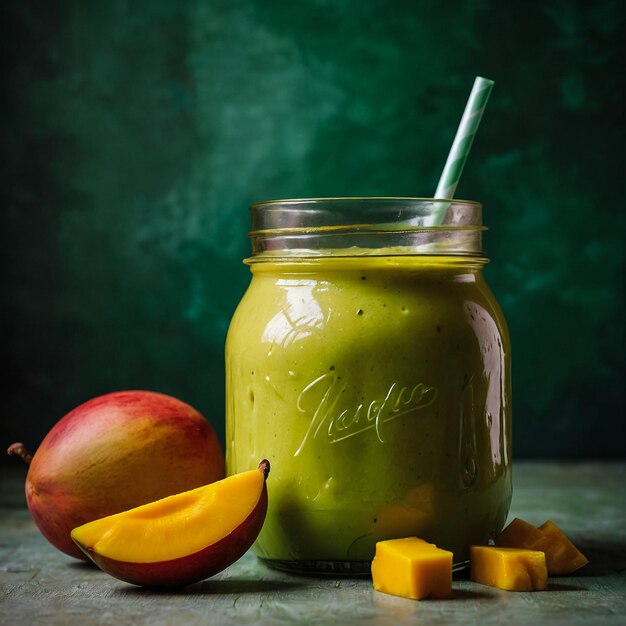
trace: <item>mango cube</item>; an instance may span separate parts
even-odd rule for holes
[[[550,549],[546,554],[546,558],[549,574],[558,576],[569,574],[579,569],[588,563],[588,559],[582,554],[563,532],[552,522],[549,520],[537,528],[552,541]]]
[[[548,576],[544,552],[524,549],[484,546],[470,546],[470,579],[475,582],[510,591],[529,591],[542,590],[546,589]]]
[[[453,554],[415,537],[380,541],[376,545],[376,552],[371,568],[374,588],[378,591],[412,599],[422,599],[427,597],[446,598],[451,595]]]
[[[495,546],[517,548],[522,548],[541,551],[545,553],[548,574],[557,576],[571,573],[588,563],[586,558],[554,523],[549,520],[538,528],[516,517],[495,539]]]
[[[516,548],[533,550],[537,550],[546,553],[550,547],[550,539],[541,531],[531,524],[519,518],[515,518],[495,539],[495,545],[499,547]]]

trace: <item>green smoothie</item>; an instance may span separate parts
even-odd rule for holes
[[[254,548],[257,555],[282,567],[368,571],[377,540],[415,535],[454,552],[455,564],[467,560],[469,545],[487,543],[504,525],[511,498],[510,447],[510,348],[504,317],[482,277],[483,257],[409,255],[384,257],[384,249],[376,255],[283,259],[259,256],[250,266],[254,277],[232,320],[227,339],[227,468],[229,474],[256,468],[260,459],[269,458],[272,470],[268,483],[269,505],[266,521]]]

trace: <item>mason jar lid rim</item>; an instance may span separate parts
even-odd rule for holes
[[[487,231],[488,227],[481,225],[453,226],[444,225],[440,226],[419,226],[413,227],[400,225],[396,228],[389,227],[383,228],[377,224],[346,224],[348,225],[336,226],[294,227],[287,228],[283,227],[252,230],[247,233],[248,238],[281,235],[285,237],[294,236],[302,236],[320,234],[335,235],[350,234],[361,235],[373,234],[383,234],[394,233],[399,234],[406,233],[408,234],[417,231],[423,232],[460,231]]]
[[[277,199],[253,203],[250,207],[251,211],[261,209],[275,205],[288,205],[319,204],[335,202],[382,202],[389,201],[409,203],[443,203],[459,205],[470,205],[478,208],[482,208],[482,204],[476,201],[470,200],[401,196],[347,196],[343,197],[325,197],[293,198]]]

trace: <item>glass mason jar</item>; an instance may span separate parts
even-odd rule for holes
[[[486,544],[504,525],[511,499],[511,419],[510,344],[505,319],[483,277],[481,205],[475,202],[404,198],[345,198],[272,201],[251,206],[253,256],[247,259],[253,278],[231,321],[226,346],[227,412],[227,470],[229,474],[256,468],[262,458],[270,459],[269,506],[265,523],[253,550],[271,566],[294,571],[369,574],[377,540],[415,535],[453,552],[456,569],[467,563],[470,544]],[[433,226],[433,215],[445,210],[443,224]]]

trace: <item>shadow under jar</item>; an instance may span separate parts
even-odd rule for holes
[[[415,535],[453,552],[457,570],[467,564],[471,544],[484,544],[502,529],[511,501],[511,421],[510,344],[505,319],[483,276],[481,205],[475,202],[404,198],[341,198],[272,201],[251,206],[253,256],[247,259],[253,278],[231,321],[226,346],[227,415],[226,424],[228,474],[254,469],[262,457],[270,459],[272,470],[268,483],[269,506],[265,524],[254,546],[255,553],[269,565],[294,572],[368,574],[377,541]],[[431,225],[438,208],[446,208],[443,225]]]

